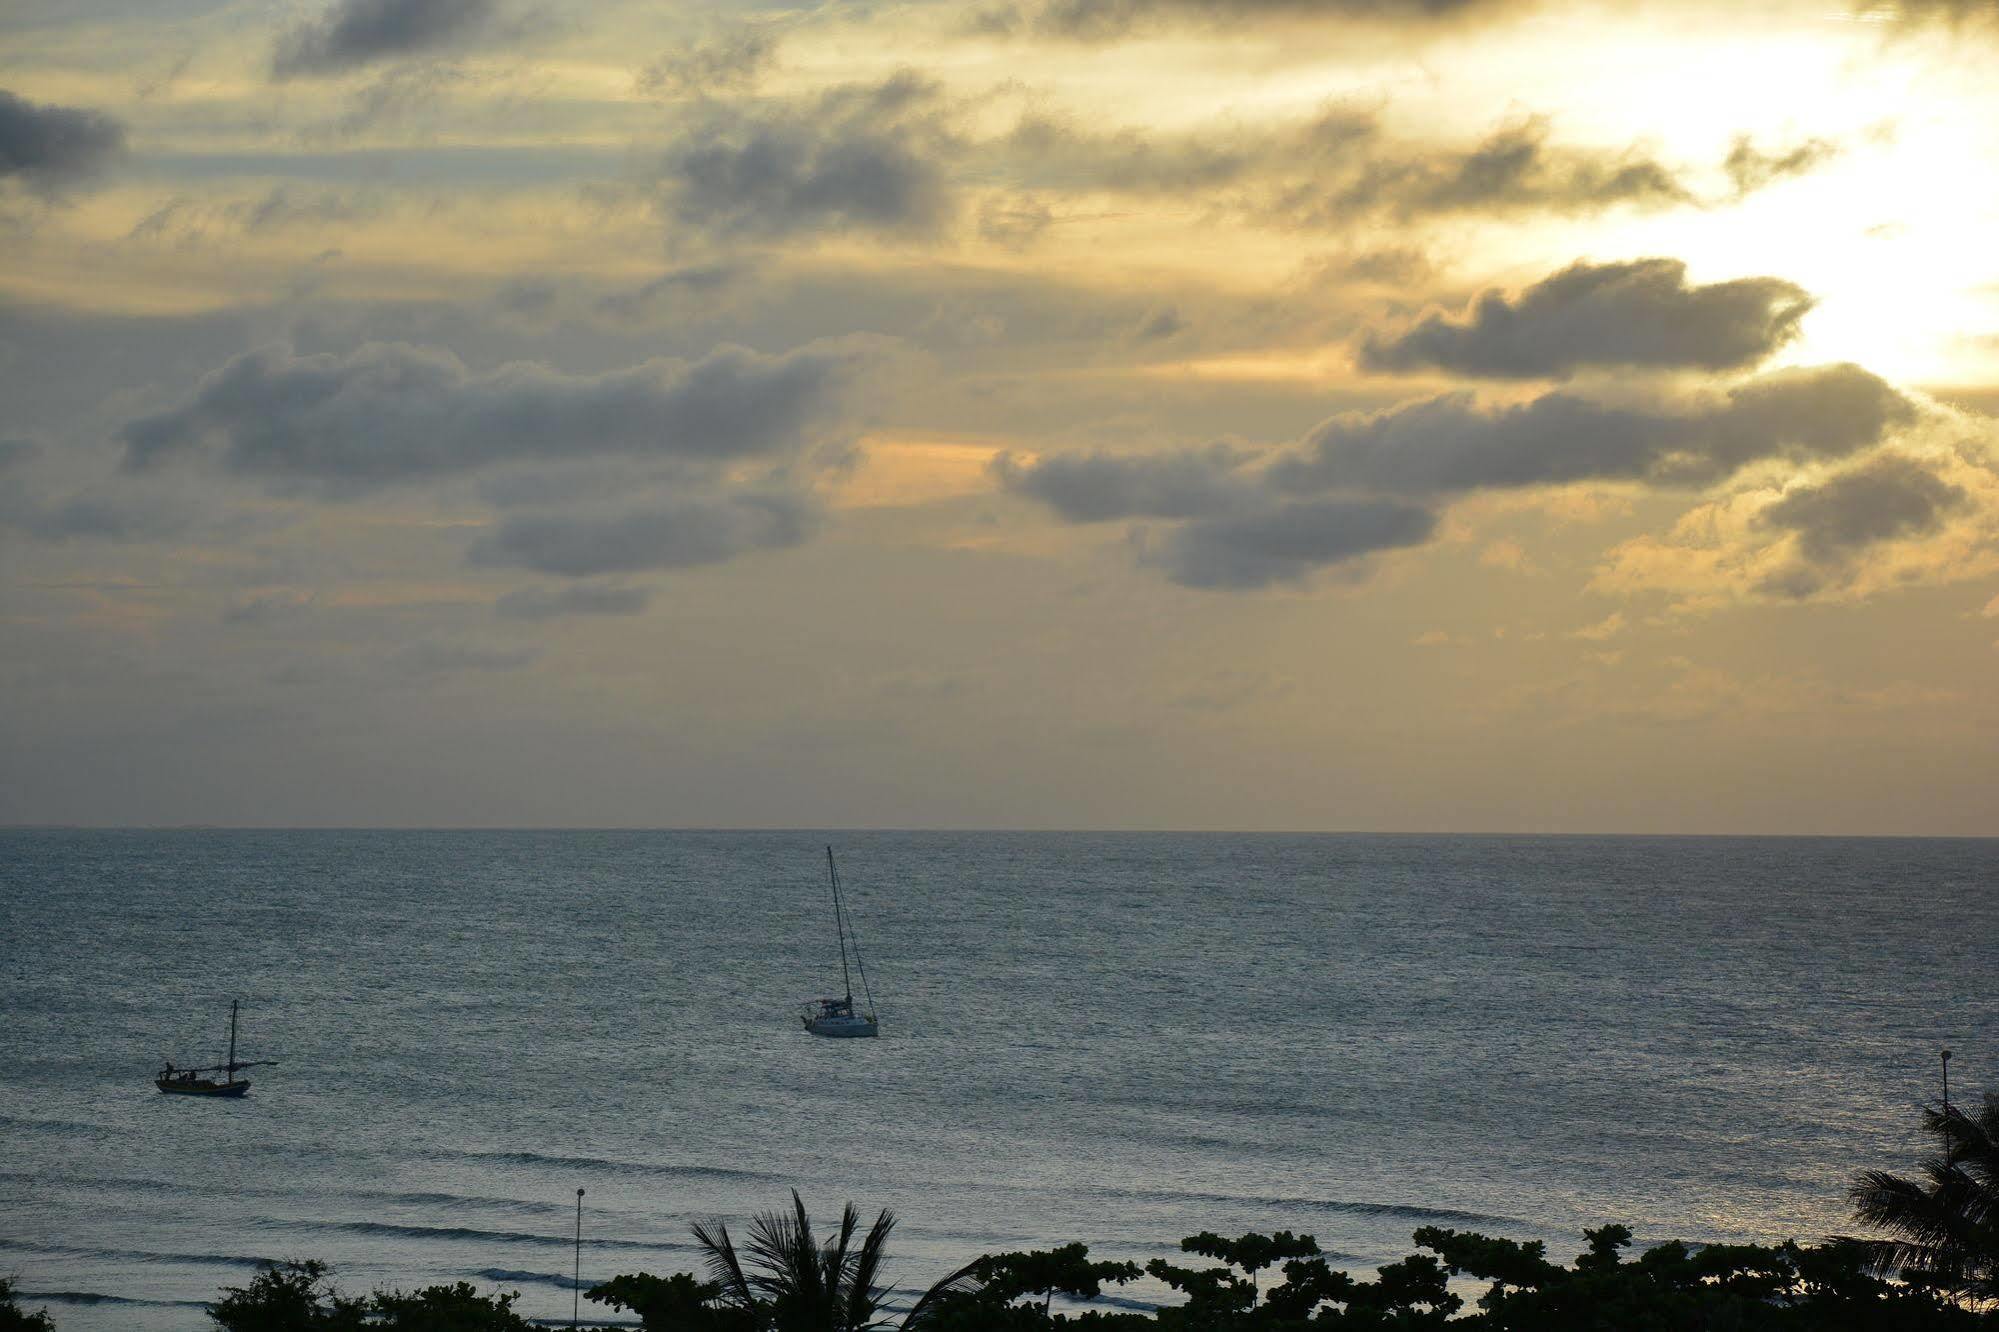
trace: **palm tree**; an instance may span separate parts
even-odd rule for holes
[[[1920,1178],[1909,1179],[1874,1170],[1861,1177],[1850,1192],[1856,1219],[1892,1234],[1895,1238],[1863,1242],[1872,1267],[1878,1272],[1936,1288],[1976,1304],[1999,1302],[1999,1095],[1986,1094],[1982,1111],[1973,1117],[1960,1106],[1924,1109],[1924,1130],[1938,1140],[1941,1150],[1922,1162]]]
[[[883,1208],[856,1248],[854,1241],[860,1227],[860,1214],[851,1202],[846,1205],[836,1233],[820,1243],[797,1190],[792,1191],[793,1211],[758,1213],[740,1255],[725,1223],[696,1224],[693,1235],[706,1252],[710,1276],[721,1286],[719,1302],[746,1315],[759,1332],[863,1332],[880,1326],[888,1288],[880,1280],[887,1239],[896,1221],[891,1211]],[[745,1253],[753,1266],[745,1269]]]

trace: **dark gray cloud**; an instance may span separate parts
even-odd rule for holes
[[[1807,173],[1839,154],[1839,145],[1815,137],[1784,150],[1767,152],[1756,147],[1748,135],[1736,137],[1723,166],[1740,197],[1782,180]]]
[[[656,206],[668,224],[717,238],[776,238],[804,232],[852,230],[918,233],[936,229],[954,210],[942,158],[951,141],[942,123],[937,85],[905,72],[876,85],[853,85],[797,101],[718,106],[697,117],[659,163]]]
[[[1250,588],[1300,579],[1317,569],[1360,561],[1371,552],[1424,543],[1435,532],[1437,504],[1466,491],[1610,480],[1688,489],[1710,485],[1759,460],[1820,461],[1848,457],[1878,444],[1894,427],[1914,421],[1917,408],[1884,381],[1850,364],[1775,373],[1724,392],[1639,403],[1611,402],[1557,390],[1520,404],[1485,405],[1466,392],[1440,396],[1369,414],[1349,413],[1324,422],[1293,449],[1272,456],[1225,445],[1151,455],[1047,457],[1028,464],[1003,454],[993,466],[1002,488],[1045,504],[1064,520],[1077,523],[1153,519],[1173,524],[1148,547],[1147,559],[1183,585]],[[1873,529],[1853,510],[1872,512],[1874,523],[1913,523],[1915,502],[1904,497],[1898,509],[1885,492],[1893,482],[1908,492],[1915,482],[1870,474],[1812,508],[1798,501],[1798,521],[1843,539]]]
[[[1433,313],[1397,337],[1370,336],[1361,344],[1361,363],[1370,370],[1405,371],[1431,367],[1468,375],[1496,377],[1560,377],[1580,368],[1608,366],[1721,370],[1740,368],[1764,359],[1795,336],[1799,321],[1814,303],[1804,289],[1775,277],[1753,277],[1695,287],[1687,285],[1685,265],[1676,259],[1656,258],[1600,265],[1579,262],[1531,286],[1512,299],[1499,291],[1484,292],[1462,318]]]
[[[616,585],[575,584],[554,588],[524,588],[503,595],[495,603],[495,614],[512,619],[539,620],[578,615],[626,616],[641,613],[650,602],[650,592],[646,589]]]
[[[1796,533],[1799,554],[1816,565],[1837,565],[1868,545],[1934,532],[1947,514],[1966,503],[1967,493],[1903,454],[1885,453],[1813,485],[1794,488],[1759,514],[1759,523]]]
[[[272,73],[277,79],[336,74],[388,59],[448,49],[489,28],[496,16],[495,0],[338,0],[322,13],[295,25],[280,36],[273,54]]]
[[[1434,144],[1390,137],[1373,110],[1334,103],[1307,120],[1273,127],[1231,127],[1164,135],[1128,129],[1108,131],[1042,114],[1025,116],[1007,133],[978,147],[1019,184],[1033,190],[1173,195],[1268,223],[1305,229],[1336,229],[1383,215],[1405,219],[1466,213],[1588,215],[1617,207],[1655,209],[1712,203],[1689,185],[1681,172],[1636,145],[1617,151],[1555,142],[1550,121],[1537,117],[1507,123],[1471,145]],[[1728,161],[1736,195],[1810,168],[1831,151],[1816,143],[1771,157],[1738,140]]]
[[[1771,458],[1806,461],[1846,458],[1882,441],[1894,429],[1912,424],[1919,414],[1916,404],[1881,378],[1852,363],[1772,372],[1729,390],[1724,402],[1694,414],[1699,426],[1692,440],[1661,459],[1650,475],[1656,483],[1672,486],[1711,484],[1752,463]]]
[[[1722,394],[1660,404],[1627,405],[1556,391],[1517,405],[1485,406],[1464,392],[1439,396],[1372,414],[1336,416],[1311,432],[1299,453],[1274,465],[1269,476],[1286,490],[1353,489],[1412,495],[1439,495],[1478,489],[1553,485],[1586,480],[1630,480],[1665,486],[1706,486],[1761,458],[1828,459],[1848,456],[1880,441],[1891,427],[1914,420],[1915,406],[1884,381],[1855,365],[1838,365],[1771,374]]]
[[[981,27],[992,32],[1018,31],[1082,41],[1105,41],[1157,26],[1177,23],[1209,26],[1283,18],[1372,21],[1426,26],[1479,11],[1521,7],[1512,0],[1033,0],[991,10],[981,16]]]
[[[1324,567],[1352,563],[1378,550],[1421,544],[1435,527],[1435,515],[1420,505],[1393,500],[1342,497],[1301,500],[1271,493],[1255,470],[1260,455],[1225,445],[1158,455],[1049,457],[1024,465],[1006,454],[995,460],[994,473],[1005,489],[1043,502],[1066,521],[1081,523],[1134,519],[1181,520],[1149,548],[1145,559],[1181,585],[1204,588],[1249,588],[1299,580]]]
[[[1263,509],[1186,523],[1169,533],[1157,559],[1172,580],[1189,587],[1242,589],[1298,581],[1324,567],[1351,563],[1377,551],[1424,544],[1433,534],[1437,518],[1427,508],[1388,500],[1325,498],[1281,503]]]
[[[775,62],[779,42],[769,29],[745,26],[690,44],[665,56],[640,72],[635,80],[640,92],[667,97],[711,96],[747,92]]]
[[[743,459],[779,459],[800,449],[835,418],[844,388],[869,357],[861,345],[817,344],[775,357],[727,346],[696,362],[656,361],[600,375],[570,375],[522,361],[476,375],[447,350],[376,342],[345,354],[297,355],[281,348],[243,354],[204,378],[182,406],[129,422],[122,431],[129,466],[142,468],[176,455],[216,446],[224,467],[283,489],[304,488],[339,494],[514,462],[622,455],[712,466]]]
[[[1048,456],[1027,465],[1004,453],[994,460],[994,476],[1009,491],[1042,501],[1068,522],[1092,522],[1139,518],[1183,519],[1224,514],[1260,503],[1257,481],[1244,469],[1254,456],[1224,444],[1203,449],[1137,456],[1087,455],[1078,457]]]
[[[0,472],[25,463],[38,456],[41,452],[40,447],[31,441],[20,439],[0,439]]]
[[[756,550],[793,547],[807,540],[817,528],[820,513],[809,497],[784,491],[685,496],[661,505],[604,516],[538,515],[507,518],[474,545],[470,557],[477,564],[522,568],[571,578],[715,564]]]
[[[34,103],[0,88],[0,179],[17,178],[37,187],[51,188],[88,175],[104,166],[122,151],[126,140],[123,126],[111,117],[93,110]]]
[[[1380,153],[1364,163],[1353,177],[1339,182],[1303,181],[1281,200],[1276,211],[1304,223],[1323,225],[1357,213],[1387,212],[1404,217],[1462,212],[1492,213],[1536,211],[1589,214],[1617,206],[1662,207],[1695,202],[1695,196],[1674,171],[1636,148],[1616,153],[1551,145],[1549,122],[1538,117],[1503,127],[1470,150],[1425,152],[1397,151]]]

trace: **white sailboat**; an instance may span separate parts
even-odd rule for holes
[[[852,973],[849,967],[849,935],[833,851],[828,845],[827,858],[842,965],[844,997],[818,999],[801,1006],[800,1017],[806,1031],[817,1036],[833,1038],[877,1037],[879,1033],[871,992],[856,940],[851,948],[853,969],[859,970],[866,1006],[857,1010],[852,989]]]

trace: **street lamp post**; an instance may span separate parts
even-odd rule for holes
[[[1948,1080],[1948,1067],[1952,1052],[1946,1047],[1940,1053],[1942,1068],[1942,1098],[1944,1111],[1947,1115],[1949,1111]]]
[[[573,1275],[572,1308],[572,1332],[578,1325],[580,1309],[580,1263],[581,1217],[582,1202],[585,1192],[584,1188],[578,1187],[576,1191],[575,1264]]]

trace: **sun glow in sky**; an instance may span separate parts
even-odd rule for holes
[[[0,822],[1066,826],[1693,831],[1999,832],[1999,467],[1998,18],[1988,4],[1024,0],[880,7],[400,0],[33,0],[0,22]]]

